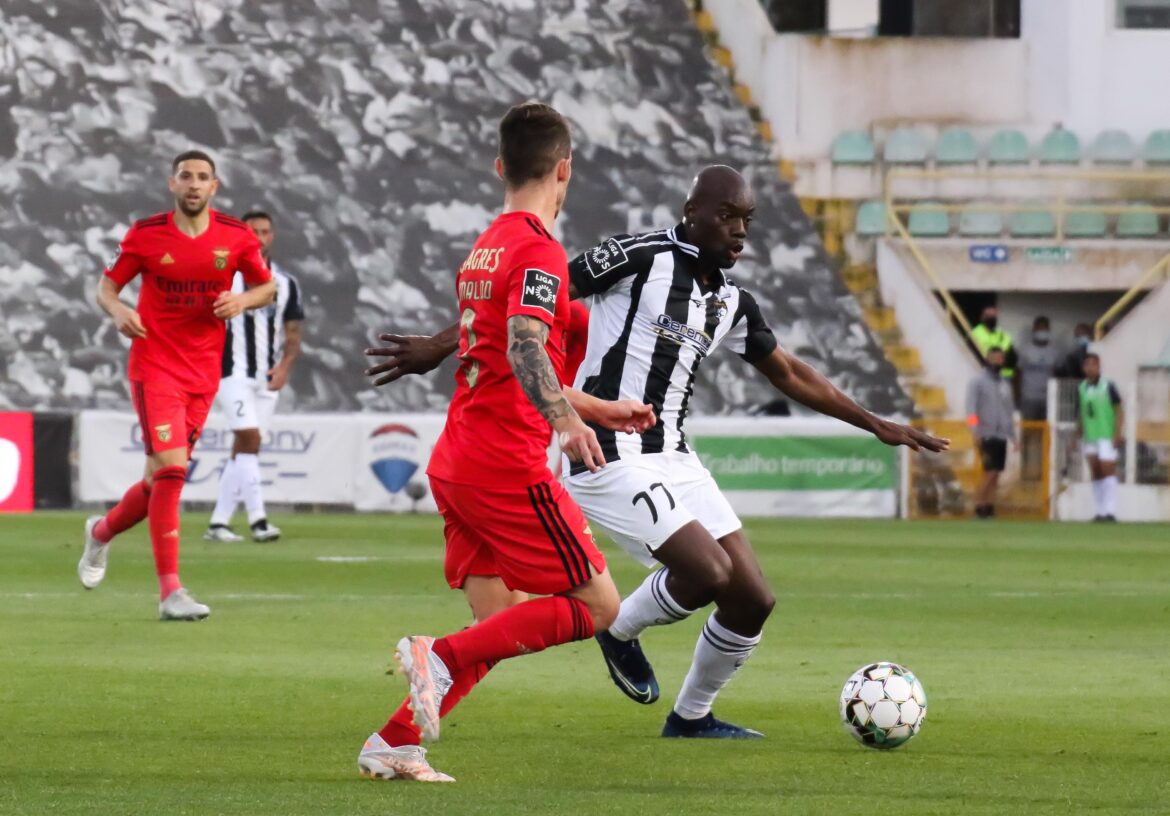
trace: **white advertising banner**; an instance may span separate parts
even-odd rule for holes
[[[897,514],[897,473],[895,452],[863,432],[834,420],[765,418],[700,418],[689,422],[689,438],[738,513],[747,516],[852,516],[891,517]],[[435,414],[277,414],[263,441],[260,457],[266,499],[273,503],[343,504],[364,511],[433,512],[435,507],[424,472],[446,416]],[[141,433],[134,413],[83,411],[79,423],[79,493],[82,501],[115,501],[141,475],[143,464]],[[221,415],[213,413],[195,450],[183,499],[214,502],[219,476],[231,450],[232,435]]]

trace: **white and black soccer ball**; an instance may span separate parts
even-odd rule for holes
[[[891,749],[903,745],[919,732],[927,713],[927,698],[922,684],[912,672],[900,665],[888,662],[879,662],[864,666],[853,673],[845,683],[840,696],[840,713],[842,721],[851,735],[865,746],[877,749]]]

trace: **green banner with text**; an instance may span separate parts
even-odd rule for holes
[[[723,490],[894,490],[897,478],[895,451],[873,437],[852,436],[706,436],[695,440],[695,450]]]

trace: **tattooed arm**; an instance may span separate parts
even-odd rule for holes
[[[559,382],[545,348],[549,333],[549,326],[537,318],[516,314],[508,319],[508,344],[507,359],[525,395],[558,435],[561,447],[571,460],[584,462],[591,472],[605,465],[605,461],[594,433],[582,420],[569,402]]]

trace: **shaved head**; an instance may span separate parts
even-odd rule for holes
[[[737,170],[725,165],[712,165],[704,168],[695,176],[684,209],[684,224],[688,240],[700,249],[700,260],[726,270],[734,265],[743,249],[755,205],[754,195],[748,182]]]
[[[733,200],[739,198],[746,192],[747,196],[752,196],[749,184],[738,171],[726,165],[711,165],[700,170],[693,180],[688,196],[687,203],[696,202],[701,200],[722,199]]]

